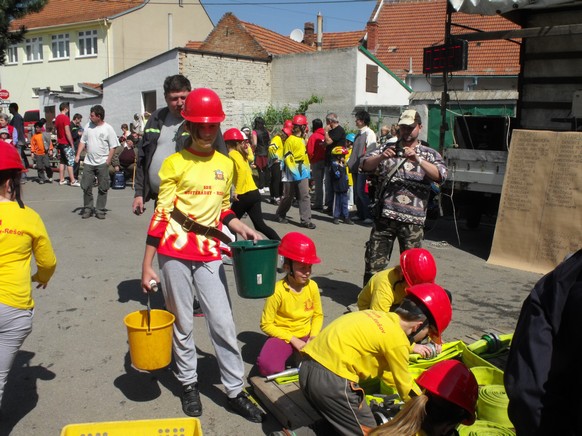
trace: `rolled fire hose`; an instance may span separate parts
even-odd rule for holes
[[[509,419],[507,410],[509,401],[505,389],[504,385],[485,385],[487,386],[480,386],[477,404],[477,415],[480,419],[496,423],[506,427],[512,427],[512,423]]]
[[[494,333],[488,333],[483,335],[481,339],[471,344],[467,348],[474,353],[485,359],[493,357],[505,351],[512,341],[513,334],[506,334],[498,335]]]
[[[474,424],[470,426],[461,425],[457,428],[459,436],[514,436],[517,434],[509,428],[503,426],[496,423],[483,420],[476,420]]]

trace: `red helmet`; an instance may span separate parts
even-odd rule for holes
[[[231,128],[224,132],[223,137],[224,141],[243,141],[246,139],[244,135],[239,129],[235,128]]]
[[[421,248],[412,248],[403,252],[400,257],[400,264],[402,272],[407,283],[410,286],[423,283],[434,283],[435,278],[437,273],[436,264],[432,255],[428,250]]]
[[[416,383],[422,388],[434,395],[439,397],[460,407],[466,411],[469,416],[462,423],[466,425],[472,425],[475,421],[475,417],[476,405],[478,397],[478,383],[472,372],[462,363],[456,360],[447,360],[437,363],[425,371],[417,378]]]
[[[291,136],[292,134],[292,129],[287,127],[285,127],[281,130],[288,136]]]
[[[221,101],[219,97],[213,90],[206,88],[197,88],[190,92],[187,97],[181,115],[186,120],[195,123],[219,123],[225,120],[225,116],[223,110]]]
[[[436,284],[432,283],[426,283],[410,286],[406,291],[408,296],[412,296],[414,300],[426,309],[429,320],[429,324],[436,328],[436,336],[431,335],[431,339],[437,343],[441,344],[441,335],[448,326],[452,318],[452,307],[449,297],[443,288]]]
[[[303,125],[307,126],[308,125],[307,118],[303,115],[299,114],[294,116],[292,121],[293,125]]]
[[[283,237],[278,248],[279,255],[289,259],[308,264],[317,264],[321,262],[320,258],[317,257],[316,248],[314,242],[308,237],[298,232],[290,232]]]
[[[292,129],[293,127],[293,121],[291,120],[286,120],[284,123],[283,129],[284,128]]]
[[[0,170],[12,170],[14,169],[24,171],[25,169],[23,165],[22,160],[16,148],[12,145],[4,141],[0,141]]]

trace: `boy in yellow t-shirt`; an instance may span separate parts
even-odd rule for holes
[[[302,234],[297,232],[291,232],[284,236],[279,247],[279,254],[285,258],[284,265],[287,272],[286,277],[276,283],[274,294],[266,300],[262,315],[260,327],[269,337],[265,343],[257,359],[257,365],[261,375],[266,376],[283,371],[287,360],[292,356],[295,350],[299,351],[320,332],[323,322],[323,314],[319,290],[317,284],[310,279],[312,265],[320,263],[313,240]]]

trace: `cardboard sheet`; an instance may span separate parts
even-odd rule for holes
[[[546,273],[555,268],[567,254],[582,248],[582,132],[563,132],[514,130],[511,143],[491,252],[488,261],[493,264],[510,267],[533,272]]]

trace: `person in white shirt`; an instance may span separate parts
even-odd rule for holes
[[[105,113],[104,108],[100,105],[94,105],[90,111],[90,121],[84,130],[75,158],[75,162],[79,162],[82,151],[86,148],[86,155],[84,159],[83,172],[81,183],[81,187],[83,191],[84,210],[82,216],[83,220],[89,218],[93,215],[94,206],[93,195],[93,184],[96,176],[98,184],[98,192],[95,211],[95,214],[98,219],[105,219],[107,196],[107,192],[110,186],[109,173],[108,168],[110,164],[116,147],[120,145],[116,134],[114,130],[109,124],[104,121]]]

